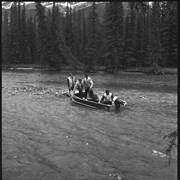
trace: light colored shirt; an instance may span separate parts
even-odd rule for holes
[[[112,99],[112,93],[110,92],[108,96],[106,93],[102,96],[104,96],[104,100],[107,101],[111,101]]]
[[[83,80],[83,82],[85,89],[89,87],[92,88],[94,83],[93,83],[92,79],[88,76],[87,80],[85,77]]]
[[[83,88],[83,83],[80,83],[79,80],[78,80],[75,85],[73,91],[73,96],[75,94],[78,89],[78,91],[81,90],[82,92]]]
[[[68,81],[68,88],[71,89],[75,83],[76,81],[75,77],[73,76],[74,77],[69,76],[67,79]]]
[[[119,96],[114,96],[113,99],[114,102],[118,97]]]

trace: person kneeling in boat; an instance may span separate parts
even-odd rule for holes
[[[67,79],[67,84],[69,92],[69,95],[70,93],[74,88],[76,82],[76,78],[71,74],[73,73],[68,74],[70,75]]]
[[[97,94],[94,93],[92,89],[90,89],[89,92],[89,96],[88,100],[91,101],[97,102],[98,104],[99,100],[99,96],[98,98]]]
[[[114,97],[112,93],[108,90],[106,90],[100,101],[100,103],[112,105],[113,99]]]
[[[83,98],[84,95],[83,90],[83,83],[82,79],[81,79],[77,80],[77,81],[74,87],[73,91],[73,95],[75,95],[81,98]],[[79,91],[80,92],[76,93],[77,89]]]

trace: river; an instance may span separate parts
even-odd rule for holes
[[[127,106],[119,113],[100,110],[96,110],[74,104],[62,92],[67,91],[66,82],[68,72],[55,72],[24,70],[14,71],[8,70],[2,72],[2,174],[3,180],[18,179],[107,179],[119,179],[123,177],[129,180],[177,180],[177,153],[172,153],[172,158],[170,166],[168,164],[168,158],[163,151],[169,140],[163,140],[164,135],[168,134],[177,128],[177,75],[171,75],[157,76],[140,74],[122,73],[115,75],[100,73],[89,74],[94,81],[94,90],[100,97],[107,88],[127,102]],[[75,75],[82,78],[83,74],[79,72],[74,72]]]

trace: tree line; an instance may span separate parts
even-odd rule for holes
[[[107,72],[117,72],[119,68],[142,67],[153,66],[155,71],[159,72],[159,66],[164,67],[177,67],[177,2],[166,1],[160,2],[154,2],[150,6],[148,3],[128,2],[128,9],[123,9],[123,2],[106,2],[104,13],[101,21],[97,10],[97,6],[94,1],[87,16],[84,9],[76,11],[67,6],[65,14],[60,12],[59,8],[54,1],[52,8],[46,13],[44,8],[40,2],[36,2],[36,15],[27,17],[26,9],[25,5],[20,6],[20,2],[15,2],[11,7],[9,17],[6,9],[2,23],[2,64],[33,64],[46,65],[58,69],[65,65],[72,66],[75,68],[81,68],[86,71],[93,71],[99,67],[103,66]]]

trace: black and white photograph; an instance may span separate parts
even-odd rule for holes
[[[178,128],[177,96],[178,74],[178,1],[106,1],[102,2],[88,1],[79,2],[67,1],[1,1],[1,8],[2,12],[1,37],[2,114],[1,126],[2,162],[2,180],[95,180],[177,180]]]

